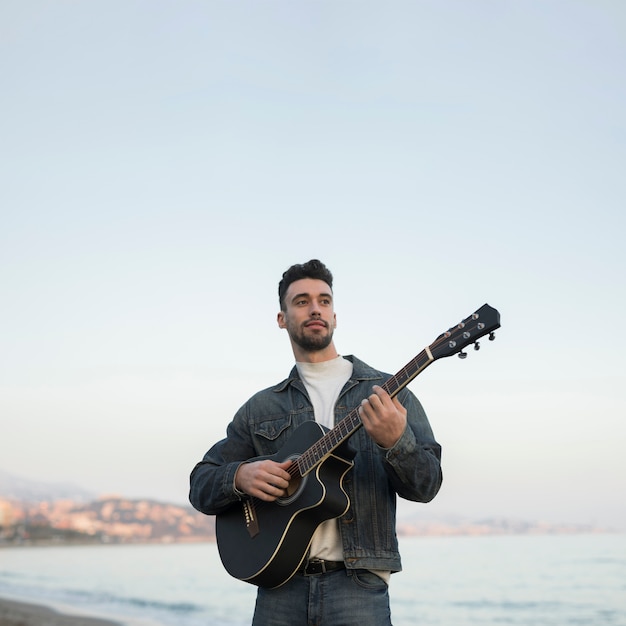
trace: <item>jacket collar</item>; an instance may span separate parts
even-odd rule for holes
[[[345,355],[344,358],[350,361],[353,365],[353,370],[350,381],[359,381],[378,380],[383,378],[384,376],[381,372],[371,367],[353,355]],[[302,382],[295,364],[290,373],[288,378],[279,383],[271,389],[275,392],[282,392],[290,385],[295,383],[299,388],[302,384]]]

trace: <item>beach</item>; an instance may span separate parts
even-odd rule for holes
[[[115,622],[97,618],[74,615],[68,615],[57,612],[47,607],[34,604],[28,604],[11,600],[0,598],[0,626],[120,626]]]

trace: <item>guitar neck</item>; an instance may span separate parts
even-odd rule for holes
[[[491,341],[494,337],[494,331],[500,327],[500,313],[489,305],[485,304],[457,325],[441,335],[429,346],[422,351],[395,375],[391,377],[381,386],[392,398],[421,372],[438,358],[446,357],[456,354],[463,356],[462,350],[473,342],[478,349],[477,340],[488,334]],[[297,459],[296,466],[302,476],[309,472],[358,430],[363,425],[357,407]]]
[[[331,453],[355,433],[362,425],[358,407],[356,407],[344,418],[299,457],[296,463],[299,472],[303,476],[317,466]],[[397,373],[389,378],[381,387],[393,398],[421,372],[435,360],[428,346]]]

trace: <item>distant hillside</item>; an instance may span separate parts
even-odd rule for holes
[[[128,499],[117,496],[98,497],[76,485],[38,482],[22,478],[0,471],[0,544],[20,545],[45,542],[169,542],[215,540],[215,520],[196,511],[189,505],[184,506],[147,499]],[[609,530],[584,524],[546,523],[493,517],[476,520],[453,515],[438,515],[421,510],[414,513],[405,512],[398,517],[397,532],[403,536],[435,536],[513,534],[551,534],[605,532]]]
[[[54,501],[31,502],[0,500],[0,545],[25,545],[75,543],[114,543],[206,541],[214,539],[214,519],[193,510],[191,506],[181,506],[147,500],[132,500],[116,497],[100,499],[87,503],[65,499]]]

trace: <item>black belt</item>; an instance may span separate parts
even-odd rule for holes
[[[307,576],[323,574],[328,572],[345,569],[345,563],[342,561],[330,561],[318,559],[313,559],[306,562],[298,571],[298,573]]]

